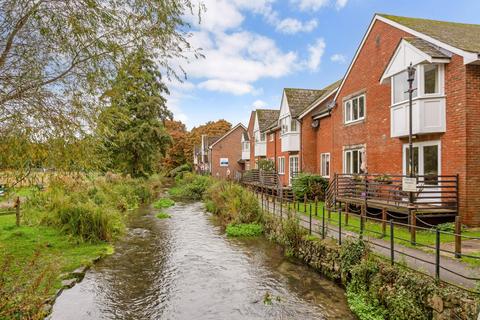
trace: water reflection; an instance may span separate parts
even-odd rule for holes
[[[213,223],[204,212],[200,203],[177,205],[169,210],[172,219],[159,220],[147,211],[140,211],[131,219],[128,235],[117,245],[115,254],[95,266],[86,276],[83,282],[62,294],[53,308],[52,319],[347,319],[355,319],[347,309],[343,290],[303,265],[285,259],[281,248],[263,239],[238,240],[225,238],[221,229]]]

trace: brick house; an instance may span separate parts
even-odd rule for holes
[[[480,25],[473,25],[376,14],[373,19],[334,98],[335,107],[330,111],[331,139],[330,163],[332,173],[367,173],[406,174],[408,170],[408,123],[407,67],[412,63],[416,69],[414,85],[417,89],[413,100],[414,172],[419,175],[459,175],[459,211],[465,224],[480,226],[480,158],[477,154],[480,150],[480,57]],[[425,179],[425,185],[439,183]]]
[[[242,145],[241,141],[247,132],[247,128],[243,124],[239,123],[209,146],[209,160],[211,171],[211,175],[215,177],[235,179],[238,173],[245,170],[243,161],[242,160]]]
[[[200,145],[194,146],[193,159],[194,171],[200,174],[211,174],[211,164],[210,160],[211,158],[210,151],[209,147],[219,139],[219,137],[210,137],[206,135],[201,135],[201,141]]]
[[[250,138],[250,156],[249,165],[250,169],[257,168],[257,164],[258,160],[263,159],[267,159],[267,143],[270,147],[268,155],[271,157],[272,153],[271,144],[267,142],[267,135],[266,131],[271,125],[274,122],[278,119],[278,115],[279,111],[271,109],[256,109],[258,110],[252,111],[247,131]]]

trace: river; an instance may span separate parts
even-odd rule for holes
[[[86,275],[83,281],[60,295],[53,307],[51,320],[99,319],[264,319],[356,319],[348,309],[343,289],[300,263],[285,258],[280,247],[264,238],[246,239],[228,239],[222,230],[203,209],[202,203],[176,204],[167,210],[172,218],[161,220],[155,217],[155,210],[147,209],[138,210],[130,219],[127,235],[117,243],[115,253],[96,264]]]

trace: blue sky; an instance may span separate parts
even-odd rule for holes
[[[256,108],[278,108],[283,87],[312,88],[321,88],[341,78],[345,72],[375,12],[406,16],[480,24],[480,1],[475,0],[203,0],[207,9],[199,25],[194,18],[189,18],[193,23],[191,42],[194,47],[201,48],[205,58],[178,62],[187,72],[187,79],[182,83],[170,82],[169,106],[177,119],[183,121],[190,129],[211,120],[225,119],[235,124],[239,122],[247,123],[250,111]]]

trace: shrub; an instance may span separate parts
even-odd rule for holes
[[[183,164],[169,171],[168,176],[170,177],[174,177],[174,178],[178,176],[181,177],[183,177],[184,173],[189,172],[190,172],[192,168],[191,167],[189,164]]]
[[[213,180],[211,177],[198,175],[191,173],[186,173],[182,179],[176,179],[176,186],[169,190],[170,195],[175,198],[190,200],[201,200],[204,194],[209,187],[213,184]]]
[[[227,236],[232,237],[253,237],[261,235],[263,233],[263,229],[262,225],[255,223],[252,223],[248,224],[229,224],[226,229],[226,232]]]
[[[175,203],[173,200],[172,200],[168,198],[160,198],[162,199],[158,199],[153,205],[154,208],[159,209],[168,208],[176,204]]]
[[[302,228],[299,224],[298,218],[294,217],[289,217],[283,221],[283,237],[279,240],[289,249],[293,249],[297,248],[304,238],[308,233],[306,229]]]
[[[159,213],[155,216],[159,219],[167,219],[172,217],[169,214],[162,212]]]
[[[328,187],[329,181],[321,176],[308,173],[302,173],[293,179],[292,184],[292,189],[297,199],[303,200],[306,195],[308,199],[313,200],[316,196],[320,200],[324,200],[326,191]]]
[[[272,160],[266,159],[260,159],[258,162],[258,167],[260,170],[267,171],[274,171],[275,169],[275,164]]]

